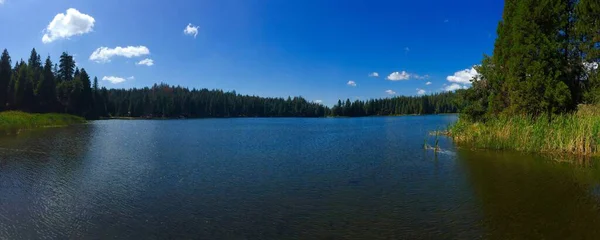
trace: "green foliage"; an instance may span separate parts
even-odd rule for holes
[[[551,120],[546,116],[537,117],[525,116],[502,116],[489,119],[485,122],[474,122],[461,118],[451,129],[451,135],[455,141],[460,144],[478,148],[505,150],[505,149],[532,152],[563,153],[583,155],[600,155],[600,112],[597,106],[582,106],[577,114],[566,114],[554,115]]]
[[[494,55],[490,57],[485,57],[478,69],[480,76],[473,80],[473,87],[461,98],[465,101],[464,118],[471,121],[482,121],[502,115],[526,115],[536,117],[571,112],[576,109],[577,104],[584,102],[597,102],[600,85],[598,81],[597,70],[588,67],[599,62],[600,36],[600,4],[594,0],[506,0],[502,21],[498,24],[498,37],[495,44]]]
[[[42,76],[39,83],[37,85],[36,92],[39,102],[39,107],[40,111],[45,112],[51,112],[55,110],[57,102],[56,93],[56,88],[55,77],[53,73],[52,66],[52,62],[49,56],[45,62],[42,72]]]
[[[54,113],[48,114],[35,114],[13,111],[7,111],[3,112],[0,112],[0,131],[4,132],[5,131],[25,129],[31,129],[45,127],[51,127],[64,126],[79,123],[86,122],[83,118],[71,115]]]
[[[13,108],[20,109],[31,110],[33,105],[34,98],[33,93],[34,89],[33,88],[32,72],[28,71],[27,65],[22,61],[14,71],[13,77],[14,87],[14,104]]]
[[[11,59],[7,50],[5,48],[0,58],[0,111],[4,110],[9,99],[9,94],[8,90],[9,88],[9,84],[11,80],[12,69],[11,66]]]
[[[75,73],[75,69],[76,65],[72,55],[70,55],[65,52],[63,52],[63,53],[60,57],[60,63],[58,67],[57,77],[61,82],[64,81],[69,81],[73,80]]]
[[[101,116],[124,117],[146,117],[159,118],[198,117],[202,118],[207,117],[323,117],[327,109],[320,104],[310,102],[301,97],[287,98],[265,98],[254,96],[240,95],[234,92],[225,92],[221,90],[195,89],[190,89],[162,84],[156,84],[150,88],[135,89],[100,89],[95,104]]]
[[[459,102],[457,102],[457,93],[448,92],[425,96],[409,97],[404,96],[384,99],[376,99],[364,101],[357,100],[351,103],[349,99],[347,99],[344,105],[341,100],[331,109],[331,116],[345,116],[349,117],[372,116],[404,115],[413,114],[430,114],[455,113],[459,111]]]

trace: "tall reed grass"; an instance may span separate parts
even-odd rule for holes
[[[86,120],[80,117],[66,114],[49,113],[47,114],[37,114],[27,113],[16,111],[6,111],[4,112],[0,112],[0,131],[9,131],[25,129],[30,129],[48,127],[57,127],[70,125],[80,123],[84,123]]]
[[[502,150],[506,149],[531,152],[564,153],[589,156],[600,155],[600,108],[596,106],[580,106],[578,113],[558,115],[551,118],[545,117],[534,118],[526,116],[499,117],[483,122],[471,122],[461,119],[450,128],[450,134],[457,144],[474,148],[497,149]]]

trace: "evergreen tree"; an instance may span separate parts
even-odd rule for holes
[[[582,60],[582,65],[583,73],[581,79],[585,84],[587,90],[583,94],[583,101],[586,103],[600,103],[600,76],[599,72],[600,54],[600,25],[600,2],[593,0],[580,0],[575,8],[577,20],[575,24],[577,38],[580,42],[579,47]]]
[[[74,59],[73,61],[73,56],[70,55],[65,52],[64,51],[60,58],[60,62],[57,77],[62,81],[70,81],[74,79],[74,73],[76,65]]]
[[[55,78],[52,70],[53,66],[51,59],[48,57],[45,62],[42,75],[41,80],[37,85],[37,89],[36,92],[38,97],[39,103],[40,111],[44,112],[48,112],[55,111],[56,101],[56,87]]]
[[[82,67],[79,77],[79,81],[81,81],[82,88],[81,97],[79,102],[80,106],[80,111],[81,115],[86,117],[87,118],[94,118],[96,114],[93,114],[92,107],[93,98],[91,85],[90,78],[87,72]]]
[[[17,66],[16,72],[13,76],[14,86],[14,107],[17,109],[22,109],[26,110],[31,111],[34,103],[34,99],[33,86],[31,78],[31,74],[26,63],[21,61],[18,67]]]
[[[0,111],[5,110],[7,102],[8,102],[10,93],[9,92],[9,84],[11,80],[12,69],[11,66],[11,59],[8,52],[5,48],[0,58]]]
[[[578,20],[575,13],[577,1],[571,0],[558,1],[554,0],[506,0],[504,9],[503,18],[498,27],[498,37],[495,44],[494,55],[490,57],[485,57],[478,69],[480,75],[474,81],[473,87],[463,95],[468,104],[464,109],[469,118],[477,119],[500,114],[526,114],[534,116],[555,114],[567,112],[575,109],[577,103],[581,101],[582,92],[580,80],[583,70],[578,45],[578,39],[575,29]]]

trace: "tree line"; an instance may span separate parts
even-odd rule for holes
[[[457,97],[458,93],[452,92],[445,92],[430,95],[413,97],[409,96],[403,96],[391,98],[379,99],[373,99],[364,101],[356,100],[352,102],[348,99],[344,102],[339,99],[337,104],[330,109],[330,116],[345,116],[349,117],[372,116],[408,115],[411,114],[432,114],[457,113],[460,106]]]
[[[600,60],[600,1],[596,0],[505,0],[503,15],[497,29],[497,38],[492,56],[485,56],[481,64],[477,68],[479,76],[472,80],[474,87],[464,92],[461,98],[465,101],[464,116],[471,120],[481,121],[501,115],[526,115],[534,117],[555,115],[575,111],[579,104],[591,104],[600,102],[600,80],[598,72],[598,64]]]
[[[309,101],[301,97],[269,98],[237,94],[235,91],[227,92],[220,90],[192,89],[164,84],[155,84],[150,87],[126,89],[109,89],[99,86],[98,79],[89,75],[84,68],[78,69],[72,55],[64,53],[60,56],[59,62],[55,65],[49,56],[43,61],[34,48],[28,61],[18,60],[13,67],[9,53],[5,48],[0,59],[0,94],[0,110],[17,110],[29,112],[58,112],[82,116],[88,119],[95,119],[109,117],[173,118],[264,117],[294,117],[359,116],[448,113],[454,113],[459,111],[455,93],[443,93],[426,96],[410,97],[401,97],[351,102],[348,98],[344,104],[340,101],[332,108]]]

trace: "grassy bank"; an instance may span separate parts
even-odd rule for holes
[[[9,131],[27,129],[31,129],[47,127],[57,127],[70,125],[80,123],[84,123],[86,120],[80,117],[66,114],[49,113],[47,114],[34,114],[15,111],[7,111],[5,112],[0,112],[0,131]]]
[[[596,106],[581,106],[577,113],[555,116],[550,120],[544,117],[534,119],[530,117],[523,116],[501,117],[489,120],[484,123],[474,123],[461,119],[450,128],[450,133],[455,142],[459,145],[476,148],[493,149],[504,150],[502,149],[533,152],[556,153],[560,154],[564,153],[591,156],[600,156],[600,108]]]

